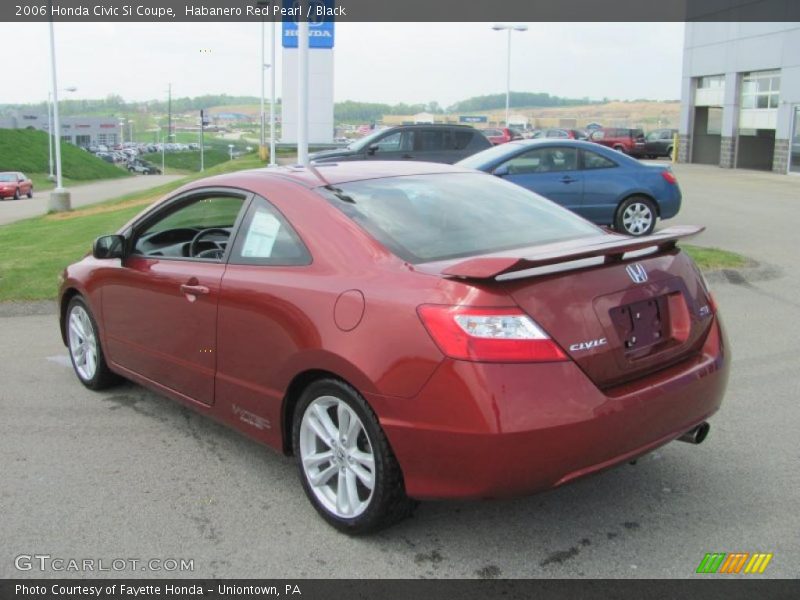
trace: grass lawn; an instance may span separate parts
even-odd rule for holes
[[[64,267],[89,252],[92,241],[98,236],[115,231],[143,208],[181,185],[198,178],[201,174],[194,174],[181,180],[67,213],[57,213],[0,226],[0,301],[15,301],[49,299],[54,298],[57,292],[57,278]],[[681,245],[704,271],[747,266],[751,261],[739,255],[718,249]],[[250,155],[233,161],[228,161],[206,171],[203,176],[262,166],[255,155]]]
[[[0,171],[22,171],[28,175],[39,174],[45,179],[49,169],[48,135],[41,131],[0,129]],[[61,143],[63,177],[73,181],[86,181],[124,177],[130,176],[125,170],[106,162],[79,148],[67,143]]]
[[[182,152],[164,153],[164,164],[166,168],[190,172],[199,172],[200,168],[200,151],[188,151]],[[215,148],[205,149],[203,160],[205,169],[208,169],[229,160],[229,152]],[[160,168],[162,163],[162,157],[161,153],[150,153],[142,156],[141,158]]]
[[[689,254],[701,270],[706,271],[741,268],[749,265],[753,262],[745,257],[735,253],[715,248],[709,248],[690,245],[682,243],[681,248]]]

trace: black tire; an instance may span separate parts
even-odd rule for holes
[[[631,196],[623,201],[619,206],[616,213],[614,226],[617,231],[624,234],[638,237],[651,234],[657,222],[657,212],[655,204],[649,198],[642,196]]]
[[[310,384],[303,392],[295,408],[292,427],[292,444],[302,486],[314,508],[333,527],[350,535],[360,535],[389,526],[411,515],[418,503],[406,497],[402,473],[399,465],[373,411],[357,391],[346,383],[335,379],[321,379]],[[301,424],[304,416],[311,403],[323,397],[332,397],[347,404],[361,420],[374,456],[374,486],[366,510],[351,519],[336,515],[323,505],[315,495],[303,465],[301,455]]]
[[[33,195],[33,186],[31,186],[28,191],[27,196],[28,199],[32,199]]]
[[[672,160],[673,151],[673,147],[669,147],[667,150],[666,157],[667,158],[670,160]]]
[[[13,199],[15,200],[19,200],[21,196],[19,187],[17,187],[14,194]]]
[[[624,154],[627,154],[625,150],[624,146],[620,145],[616,145],[612,148],[616,151],[620,152]]]
[[[96,322],[85,300],[80,296],[75,296],[70,301],[67,307],[64,323],[68,349],[75,374],[81,383],[88,388],[94,390],[101,390],[119,383],[123,379],[108,368],[101,345]],[[82,309],[86,314],[92,329],[92,334],[96,342],[96,366],[92,375],[88,378],[80,372],[71,345],[72,336],[76,334],[70,329],[70,319],[76,308]]]

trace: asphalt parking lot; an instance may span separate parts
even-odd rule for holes
[[[800,576],[800,448],[796,442],[800,415],[798,361],[800,270],[795,259],[800,191],[800,178],[678,164],[676,171],[684,192],[684,206],[675,223],[707,225],[708,229],[695,243],[738,251],[760,263],[745,273],[715,274],[711,283],[727,328],[734,359],[727,397],[704,445],[669,444],[639,461],[534,497],[492,502],[432,502],[421,504],[414,518],[369,538],[348,538],[324,524],[304,497],[293,462],[207,419],[130,383],[102,394],[87,391],[75,379],[59,336],[54,310],[49,303],[0,307],[0,380],[0,578],[81,574],[16,570],[13,559],[21,554],[44,554],[67,559],[193,559],[194,571],[172,574],[195,577],[647,577],[691,577],[706,552],[770,552],[775,555],[762,578]],[[104,575],[159,577],[166,573],[127,571]]]

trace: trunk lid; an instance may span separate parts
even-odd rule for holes
[[[497,255],[479,257],[442,267],[441,274],[500,287],[556,341],[598,387],[606,389],[625,383],[689,358],[700,351],[712,321],[712,303],[693,262],[674,245],[677,240],[700,232],[703,228],[673,227],[643,239],[609,235]]]

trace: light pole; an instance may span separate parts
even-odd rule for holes
[[[309,164],[308,147],[308,112],[309,100],[308,95],[309,73],[308,65],[309,57],[309,26],[308,21],[300,20],[297,25],[298,29],[298,122],[297,130],[298,150],[298,163],[305,166]]]
[[[510,88],[511,66],[511,35],[512,31],[518,31],[523,32],[528,30],[527,25],[496,24],[491,28],[496,31],[507,31],[507,74],[506,97],[505,122],[505,126],[509,127],[510,107]]]
[[[55,147],[55,163],[56,186],[50,195],[48,205],[48,210],[54,212],[61,212],[71,210],[70,194],[63,186],[61,158],[61,131],[58,104],[58,93],[55,44],[53,20],[52,15],[49,24],[50,51],[51,65],[51,89],[53,101],[53,127],[56,136]]]
[[[51,181],[55,181],[56,177],[53,171],[53,92],[47,92],[47,144],[50,157],[50,174],[47,178]],[[60,91],[66,92],[72,92],[77,91],[78,88],[71,86]]]
[[[233,160],[233,151],[234,145],[232,144],[230,144],[228,145],[229,149],[229,154],[230,160]]]

